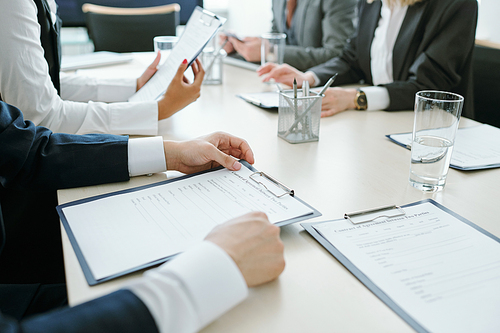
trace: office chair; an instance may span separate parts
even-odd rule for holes
[[[131,52],[154,51],[153,39],[155,36],[166,35],[176,36],[176,28],[179,23],[179,15],[180,7],[177,3],[168,5],[152,7],[132,8],[126,8],[108,7],[85,3],[82,7],[86,20],[89,35],[93,42],[95,51]]]
[[[474,48],[472,64],[473,70],[474,100],[475,120],[495,126],[500,128],[500,49],[490,47],[482,46],[476,44]]]

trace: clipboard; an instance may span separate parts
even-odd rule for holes
[[[225,169],[222,166],[196,173],[175,178],[156,183],[96,196],[75,201],[57,206],[56,208],[83,272],[88,284],[92,286],[107,281],[144,269],[152,267],[165,262],[175,257],[178,253],[151,261],[143,263],[132,268],[101,278],[96,278],[92,272],[91,267],[84,255],[84,252],[80,246],[67,218],[63,210],[64,208],[87,203],[105,198],[111,197],[152,188],[166,184],[172,183],[220,170]],[[311,209],[312,213],[294,218],[274,223],[278,226],[283,226],[304,220],[316,217],[321,215],[321,213],[294,195],[295,191],[263,172],[258,171],[254,167],[244,160],[240,160],[242,167],[246,167],[253,172],[249,181],[278,198],[287,195],[292,197],[299,202]],[[276,188],[270,188],[269,184],[274,184]]]
[[[227,20],[198,6],[197,5],[186,25],[186,28],[164,63],[160,66],[155,74],[142,88],[129,98],[128,102],[141,102],[158,100],[165,92],[176,73],[179,66],[185,58],[188,60],[188,68],[200,54],[207,44],[216,34],[220,28]]]
[[[277,112],[279,108],[279,93],[276,91],[270,91],[272,92],[250,93],[238,94],[236,96],[251,104],[264,109]]]
[[[392,299],[362,271],[355,265],[340,251],[332,244],[319,232],[314,228],[320,224],[339,220],[326,221],[307,223],[301,223],[302,227],[318,242],[373,293],[414,329],[418,332],[430,332],[423,325],[416,320]],[[425,203],[429,203],[435,206],[469,226],[499,243],[500,239],[454,212],[431,199],[426,199],[400,207],[395,205],[352,213],[345,213],[344,219],[350,220],[353,225],[371,222],[379,218],[384,217],[388,219],[400,217],[406,215],[405,208],[411,207]]]

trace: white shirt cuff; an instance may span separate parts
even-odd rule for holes
[[[319,85],[320,83],[320,81],[318,77],[314,72],[310,71],[309,71],[305,73],[310,73],[313,77],[314,78],[314,82],[313,87],[315,87]]]
[[[388,108],[390,104],[390,99],[389,94],[387,88],[379,86],[372,86],[368,87],[364,87],[360,89],[366,94],[367,102],[367,110],[384,110]]]
[[[127,287],[134,292],[148,308],[152,315],[160,332],[193,332],[199,330],[245,299],[248,294],[248,289],[245,281],[238,267],[229,255],[217,245],[208,241],[205,241],[156,269],[151,270],[145,273],[142,279]]]
[[[128,156],[129,176],[135,176],[166,171],[166,164],[162,137],[158,136],[159,137],[153,137],[130,139],[128,145]]]

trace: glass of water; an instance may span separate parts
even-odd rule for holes
[[[462,110],[464,98],[460,95],[448,92],[434,91],[421,91],[416,94],[414,123],[412,141],[410,175],[409,180],[411,185],[416,188],[426,192],[434,192],[442,190],[444,188],[451,158],[457,129]]]
[[[261,45],[261,66],[268,62],[279,64],[282,64],[284,59],[284,52],[286,41],[287,34],[281,33],[266,33],[260,36],[262,40]]]

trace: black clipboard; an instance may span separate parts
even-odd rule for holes
[[[159,259],[106,277],[96,280],[81,250],[62,209],[71,206],[89,202],[112,196],[138,191],[197,176],[203,174],[223,169],[220,165],[219,167],[159,182],[129,189],[108,193],[78,200],[60,205],[56,207],[58,213],[81,267],[88,284],[91,286],[107,281],[144,269],[152,267],[165,262],[173,258],[176,254]],[[294,191],[263,172],[260,172],[247,162],[240,159],[242,166],[247,168],[263,177],[266,177],[271,182],[276,184],[276,186],[282,189],[286,195],[290,195],[300,202],[310,208],[313,212],[310,214],[275,223],[279,227],[316,217],[321,216],[321,213],[311,206],[295,196]],[[274,194],[273,191],[266,188],[266,190],[272,193],[277,197],[283,196]]]
[[[330,220],[324,221],[308,223],[301,223],[301,226],[318,242],[373,293],[398,315],[410,325],[414,329],[420,333],[430,332],[407,313],[381,289],[374,283],[342,253],[319,233],[314,227],[315,225],[339,220]],[[430,203],[471,227],[500,243],[500,238],[497,237],[442,205],[431,199],[427,199],[402,206],[390,206],[379,209],[358,212],[351,214],[345,214],[343,218],[348,219],[355,215],[361,217],[370,213],[376,212],[379,217],[385,216],[391,218],[399,215],[385,215],[384,209],[395,211],[400,209],[417,205],[424,203]],[[359,223],[369,222],[375,219],[362,221]]]

